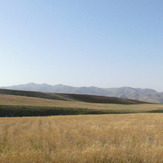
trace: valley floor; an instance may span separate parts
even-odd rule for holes
[[[34,117],[10,118],[0,118],[0,162],[5,163],[163,163],[163,114],[152,114],[133,114],[99,115],[66,116]]]

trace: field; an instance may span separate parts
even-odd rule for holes
[[[118,163],[162,163],[163,161],[163,118],[162,114],[150,113],[152,114],[135,114],[89,115],[67,116],[34,117],[10,118],[0,118],[0,162],[5,163],[45,163]]]
[[[163,105],[159,104],[129,104],[97,103],[93,103],[83,102],[75,100],[76,101],[68,100],[70,101],[61,100],[47,99],[43,98],[31,97],[22,96],[14,95],[9,95],[1,94],[0,97],[0,116],[6,117],[23,116],[38,116],[59,115],[67,115],[88,114],[99,114],[126,113],[138,113],[163,112]]]
[[[163,117],[161,113],[163,110],[163,104],[152,104],[124,99],[100,97],[97,96],[57,94],[47,94],[35,92],[15,91],[4,91],[0,90],[0,158],[0,163],[83,163],[163,163]],[[95,114],[93,115],[83,115],[85,114]],[[29,117],[20,117],[22,116],[31,116]],[[60,115],[67,115],[65,116],[58,116]]]

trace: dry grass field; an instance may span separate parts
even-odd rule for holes
[[[16,95],[0,95],[0,106],[4,106],[3,111],[8,108],[15,110],[22,107],[23,112],[23,107],[27,106],[29,110],[27,112],[32,111],[29,109],[44,109],[47,113],[46,109],[65,108],[79,109],[82,108],[101,111],[116,111],[120,113],[126,113],[134,112],[140,114],[125,114],[91,115],[62,116],[34,117],[0,118],[0,163],[163,163],[163,114],[154,113],[142,113],[140,112],[163,111],[163,105],[159,104],[134,104],[130,105],[118,104],[90,103],[70,100],[70,101],[21,96]]]
[[[0,118],[0,162],[3,163],[163,163],[163,114],[151,114],[127,114],[105,115],[60,116],[42,117],[4,118]]]

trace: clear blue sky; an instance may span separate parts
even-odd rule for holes
[[[4,0],[0,0],[0,7],[0,86],[5,86],[9,85],[22,84],[30,82],[54,84],[63,84],[76,86],[120,87],[127,86],[145,88],[152,88],[163,92],[163,0]]]

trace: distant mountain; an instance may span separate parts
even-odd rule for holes
[[[8,89],[19,90],[36,91],[41,92],[58,93],[62,93],[81,94],[95,95],[102,96],[117,97],[130,99],[142,101],[157,103],[163,103],[163,93],[155,91],[156,90],[150,89],[133,88],[129,87],[113,88],[107,88],[89,87],[74,87],[60,84],[58,85],[49,85],[44,83],[44,84],[29,83],[27,84],[18,85],[6,87],[2,87],[0,88]]]
[[[109,96],[113,96],[123,98],[125,98],[139,100],[149,102],[159,103],[163,103],[163,93],[158,92],[152,89],[144,89],[136,88],[126,87],[123,87],[119,88],[112,88],[106,89],[111,93],[107,95]]]

